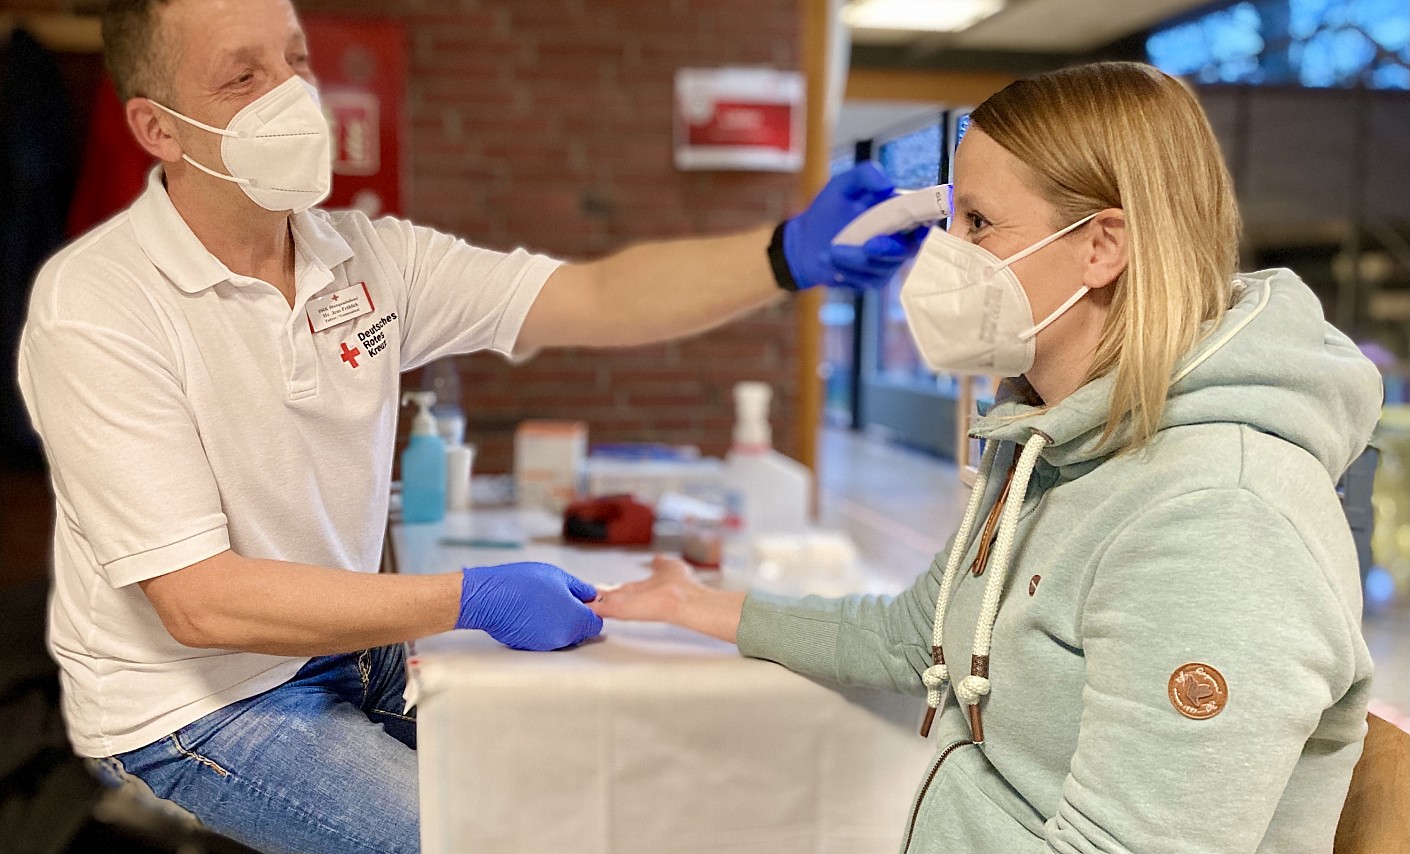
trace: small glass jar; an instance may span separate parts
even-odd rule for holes
[[[682,558],[697,569],[719,571],[723,565],[725,545],[726,523],[721,520],[702,519],[697,517],[687,517],[684,521],[682,535]]]

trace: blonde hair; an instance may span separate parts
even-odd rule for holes
[[[1085,383],[1114,371],[1111,402],[1102,442],[1110,441],[1128,416],[1132,422],[1119,450],[1132,450],[1146,444],[1158,431],[1175,367],[1199,340],[1201,324],[1222,316],[1237,263],[1240,222],[1231,181],[1215,137],[1197,100],[1179,81],[1150,66],[1124,61],[1078,66],[1015,82],[985,101],[972,114],[972,122],[1031,169],[1039,191],[1056,209],[1055,229],[1109,207],[1125,211],[1129,265],[1113,285],[1111,308]]]

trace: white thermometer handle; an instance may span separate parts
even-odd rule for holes
[[[902,191],[897,195],[870,208],[851,221],[831,240],[834,245],[862,245],[873,237],[906,231],[921,225],[933,224],[950,216],[950,185],[937,185],[929,188],[912,191]]]

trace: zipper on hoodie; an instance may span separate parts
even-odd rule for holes
[[[901,854],[908,854],[921,807],[928,790],[942,765],[951,754],[960,747],[974,744],[973,740],[961,740],[948,745],[940,754],[931,769],[917,796],[910,819],[905,842]]]

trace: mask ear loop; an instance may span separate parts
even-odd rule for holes
[[[246,138],[248,134],[215,127],[186,116],[154,100],[149,99],[151,103],[171,115],[191,125],[206,131],[225,137]],[[196,161],[183,151],[182,159],[196,168],[214,177],[236,184],[248,186],[253,186],[253,181],[218,172]]]
[[[1090,221],[1096,217],[1100,211],[1087,216],[1056,232],[1025,249],[1001,261],[1000,267],[1005,268],[1031,255]]]
[[[249,179],[229,175],[215,171],[199,163],[183,152],[182,158],[187,162],[196,168],[214,177],[236,184],[246,186],[256,186],[255,182]]]
[[[1004,269],[1038,251],[1095,218],[1101,212],[1094,212],[1006,259],[999,265],[999,269]],[[1018,335],[1018,339],[1025,342],[1029,341],[1066,312],[1091,289],[1083,285],[1057,309],[1041,322]]]
[[[1043,330],[1060,317],[1088,293],[1090,288],[1086,286],[1082,286],[1059,307],[1041,322],[1022,333],[1018,334],[1018,340],[1026,342],[1033,339]]]
[[[174,117],[203,130],[219,135],[229,137],[243,137],[247,135],[224,128],[214,127],[184,115],[152,99],[147,99],[153,104]]]

